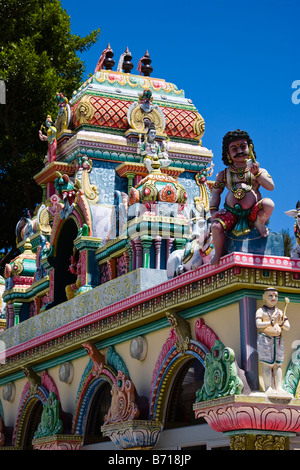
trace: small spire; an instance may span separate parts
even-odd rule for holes
[[[100,70],[105,66],[105,68],[111,70],[115,63],[115,62],[112,58],[114,54],[109,43],[106,49],[102,52],[97,64],[94,74]]]
[[[132,56],[127,46],[125,53],[123,63],[123,69],[124,73],[130,73],[133,67],[133,63],[131,62],[132,58]]]
[[[113,66],[114,66],[115,62],[112,58],[114,55],[113,51],[111,48],[110,44],[108,44],[107,49],[106,56],[103,63],[104,67],[108,70],[112,70]]]
[[[140,73],[141,74],[142,72],[144,76],[150,76],[153,70],[153,67],[150,65],[152,61],[151,62],[150,56],[148,50],[147,50],[144,56],[140,60],[137,69]]]

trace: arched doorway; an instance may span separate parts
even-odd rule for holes
[[[107,413],[111,404],[111,384],[105,380],[102,380],[92,396],[87,415],[86,419],[86,423],[84,437],[84,444],[86,445],[106,441],[110,441],[109,437],[104,437],[101,432],[101,427],[104,423],[104,417]]]
[[[43,411],[43,405],[42,401],[38,398],[34,398],[31,402],[29,411],[27,409],[27,418],[26,427],[24,432],[21,446],[23,450],[32,450],[33,448],[32,442],[35,433],[41,420],[41,416]]]
[[[78,228],[73,218],[69,218],[64,223],[59,234],[56,247],[55,261],[54,286],[54,306],[67,300],[65,291],[65,287],[70,284],[75,283],[77,277],[69,271],[70,261],[73,251],[74,246],[73,243],[78,233]]]
[[[195,415],[193,409],[193,405],[196,398],[196,392],[203,386],[205,368],[201,362],[196,358],[190,359],[182,365],[176,375],[172,384],[168,400],[165,421],[165,429],[176,428],[186,426],[197,425],[207,422],[203,419],[195,419]]]

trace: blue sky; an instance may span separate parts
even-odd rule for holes
[[[122,1],[92,0],[86,3],[72,0],[62,0],[61,3],[71,17],[72,32],[83,36],[98,27],[101,31],[98,43],[82,56],[86,64],[86,74],[93,73],[101,52],[110,44],[114,52],[115,70],[120,56],[128,46],[132,54],[134,66],[131,73],[137,73],[136,68],[139,60],[148,49],[152,62],[153,76],[176,84],[179,89],[184,89],[186,97],[191,99],[206,123],[206,130],[202,140],[202,145],[213,151],[215,164],[214,175],[223,168],[221,157],[222,140],[227,131],[239,128],[247,131],[253,139],[258,161],[273,177],[276,189],[271,193],[262,189],[262,195],[273,199],[275,207],[270,223],[270,229],[276,233],[286,228],[293,235],[293,219],[283,213],[295,206],[300,197],[299,183],[300,157],[300,44],[299,38],[300,2],[296,1],[239,0],[146,2],[131,0],[127,2]],[[293,83],[299,80],[296,90],[292,88]],[[293,92],[296,99],[294,104],[292,100]]]

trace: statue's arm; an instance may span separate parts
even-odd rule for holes
[[[254,177],[257,181],[259,185],[268,190],[271,191],[273,190],[275,186],[272,178],[268,172],[264,169],[260,168],[259,162],[255,162],[250,169]]]
[[[263,321],[263,313],[262,309],[258,309],[256,313],[256,327],[259,329],[264,328],[272,324],[271,320],[269,319],[265,321]]]
[[[225,186],[224,179],[224,171],[221,171],[221,172],[217,174],[216,179],[213,186],[210,202],[210,211],[212,216],[219,210],[219,206],[221,201],[221,195],[224,190]]]

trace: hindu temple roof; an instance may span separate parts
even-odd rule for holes
[[[75,129],[82,125],[105,128],[113,130],[126,131],[130,127],[128,121],[128,110],[133,103],[138,101],[140,96],[147,90],[151,92],[153,104],[159,106],[165,117],[165,132],[167,136],[192,141],[198,144],[204,132],[204,121],[191,100],[186,98],[183,90],[178,88],[175,84],[168,82],[163,79],[150,77],[149,66],[152,72],[148,51],[142,59],[143,64],[139,68],[144,71],[144,75],[137,75],[129,73],[131,69],[129,60],[124,60],[131,56],[127,48],[123,63],[123,69],[119,66],[117,71],[112,71],[113,63],[110,45],[107,49],[110,53],[107,69],[99,68],[105,66],[105,54],[103,63],[99,60],[94,74],[82,84],[80,88],[74,92],[70,104],[72,109],[73,125]]]
[[[143,76],[108,70],[100,70],[82,84],[82,85],[78,90],[73,93],[73,97],[71,103],[76,101],[85,91],[101,92],[105,92],[119,96],[123,96],[135,98],[146,89],[150,89],[152,92],[155,99],[167,102],[171,101],[189,106],[193,107],[191,100],[185,98],[184,90],[179,90],[175,84],[167,82],[163,79]]]

